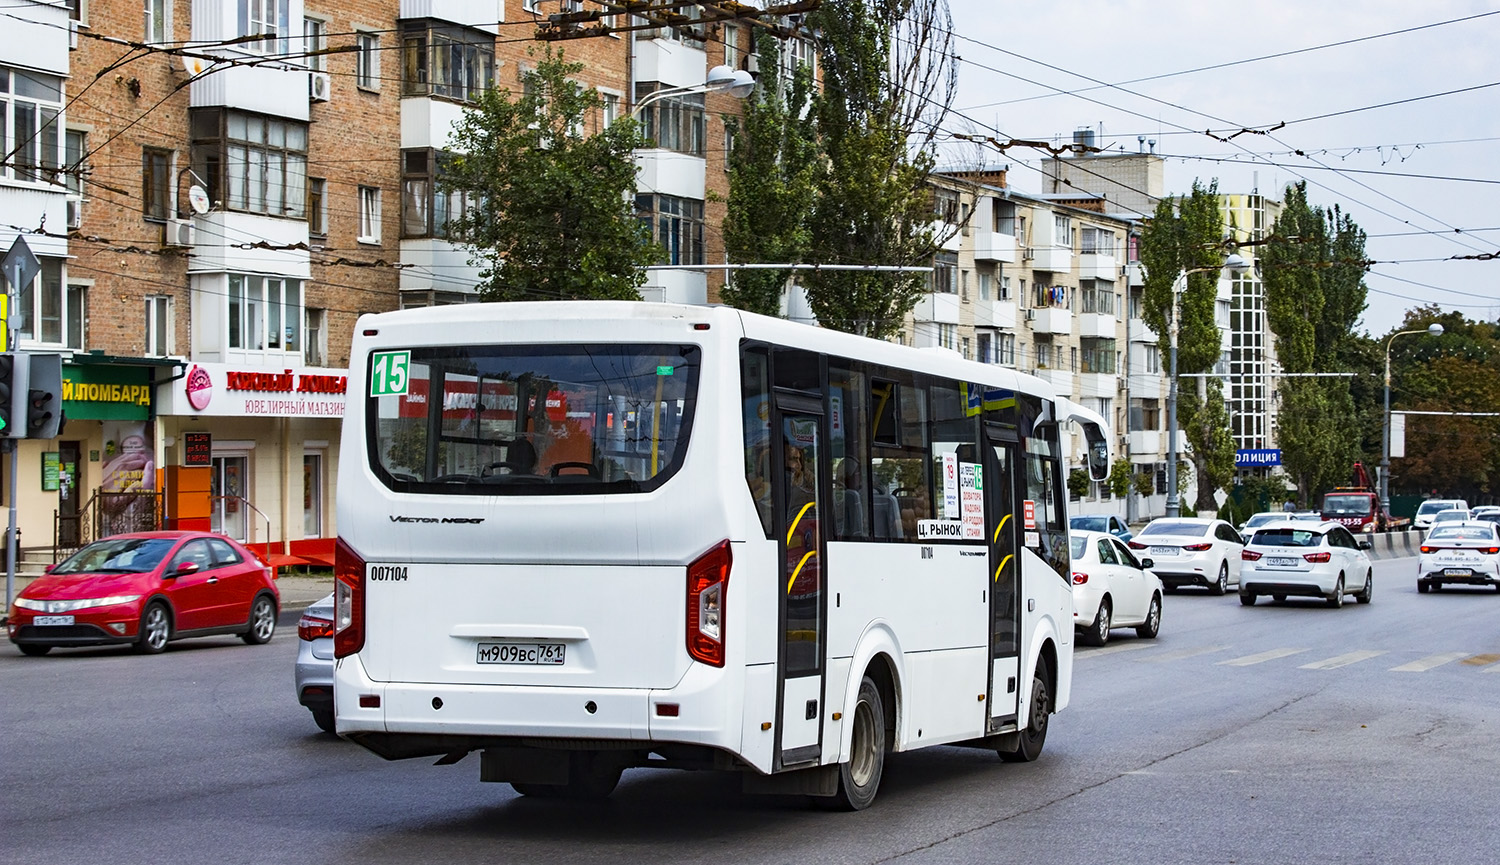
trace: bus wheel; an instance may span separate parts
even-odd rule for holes
[[[838,792],[829,803],[839,810],[856,811],[865,809],[873,802],[882,776],[886,746],[884,709],[879,692],[873,680],[866,675],[861,682],[854,711],[850,759],[839,766]]]
[[[1030,762],[1038,759],[1042,752],[1050,719],[1052,698],[1050,675],[1044,665],[1039,665],[1034,675],[1027,727],[1020,731],[1016,748],[1010,751],[1002,750],[997,752],[1001,759],[1007,762]]]

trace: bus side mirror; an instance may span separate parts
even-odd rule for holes
[[[1103,431],[1097,424],[1085,423],[1083,427],[1087,448],[1087,455],[1090,479],[1094,481],[1104,481],[1108,479],[1109,473],[1109,452],[1108,443]]]

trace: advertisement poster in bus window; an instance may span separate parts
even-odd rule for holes
[[[971,463],[961,463],[959,467],[959,473],[963,535],[964,540],[978,540],[982,542],[985,538],[984,527],[983,488],[982,469],[980,465]]]
[[[949,520],[958,520],[961,516],[959,507],[960,503],[958,469],[958,462],[956,453],[948,452],[942,455],[942,485],[943,489],[942,510],[942,518]]]

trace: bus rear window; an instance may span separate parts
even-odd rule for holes
[[[392,393],[374,367],[384,359],[406,355],[407,349],[371,352],[371,381],[381,381],[384,394],[367,397],[367,439],[372,470],[394,491],[439,494],[526,495],[622,493],[654,489],[680,466],[691,429],[701,350],[689,345],[509,345],[495,346],[411,348],[402,393]]]

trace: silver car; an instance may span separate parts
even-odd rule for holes
[[[330,594],[306,608],[298,624],[299,649],[295,667],[295,688],[300,704],[308,708],[319,728],[328,733],[335,733],[333,693],[334,655],[333,623],[334,595]]]

